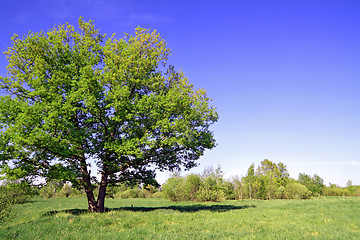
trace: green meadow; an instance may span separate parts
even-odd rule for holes
[[[208,202],[204,203],[192,202],[173,202],[162,199],[106,199],[107,212],[103,213],[87,213],[87,200],[83,198],[71,198],[37,199],[25,204],[14,205],[9,217],[0,222],[0,239],[142,239],[360,239],[360,197],[328,197],[306,200],[253,200],[227,201],[218,203]]]

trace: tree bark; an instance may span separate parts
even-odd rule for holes
[[[89,191],[89,190],[85,188],[86,194],[87,194],[88,204],[88,211],[91,212],[98,212],[99,210],[97,202],[95,200],[92,190]]]
[[[84,159],[80,161],[81,165],[82,178],[83,184],[84,189],[87,196],[88,202],[88,208],[89,212],[97,212],[99,211],[98,204],[95,199],[93,192],[92,185],[91,187],[90,173],[88,172],[85,160]]]
[[[252,198],[252,189],[250,183],[249,185],[249,196],[251,200]]]
[[[103,212],[105,211],[105,207],[104,207],[107,184],[108,173],[103,173],[101,178],[101,182],[99,190],[98,201],[97,199],[98,212]]]

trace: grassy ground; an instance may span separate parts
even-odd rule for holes
[[[85,198],[76,198],[38,199],[26,204],[12,206],[12,216],[0,223],[0,239],[140,239],[296,239],[360,239],[360,199],[356,197],[328,197],[319,199],[303,200],[275,200],[265,201],[259,200],[227,201],[220,203],[202,203],[184,202],[176,203],[161,199],[106,199],[106,205],[108,212],[102,214],[86,212],[87,202]]]

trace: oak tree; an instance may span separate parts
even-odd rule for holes
[[[181,71],[176,71],[174,67],[167,64],[170,51],[157,32],[136,28],[134,36],[128,34],[120,40],[114,35],[108,38],[97,30],[91,20],[87,22],[79,18],[79,29],[67,23],[57,26],[47,32],[32,32],[22,37],[15,35],[12,39],[12,45],[5,53],[9,63],[7,67],[8,75],[0,78],[0,88],[7,94],[0,99],[0,166],[8,176],[18,169],[26,173],[26,177],[43,177],[48,180],[54,179],[71,182],[75,186],[83,188],[87,195],[89,211],[103,212],[107,184],[137,179],[143,181],[154,177],[155,169],[168,170],[189,169],[196,166],[196,162],[206,149],[211,149],[216,145],[212,132],[209,128],[218,118],[215,108],[211,106],[205,90],[195,90]],[[95,163],[98,170],[98,195],[96,200],[93,184],[95,174],[90,172],[90,163]]]

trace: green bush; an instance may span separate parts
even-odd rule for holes
[[[173,201],[184,201],[189,200],[188,196],[186,196],[185,189],[185,180],[183,177],[179,177],[175,176],[176,177],[172,177],[167,180],[162,187],[162,191],[163,191],[165,197]]]
[[[151,197],[153,193],[150,191],[146,189],[142,189],[139,194],[139,198],[151,198]]]
[[[113,185],[107,186],[106,193],[106,197],[113,198],[119,198],[121,192],[123,192],[129,189],[129,187],[124,184],[121,184],[117,185]]]
[[[7,216],[9,216],[8,215],[10,211],[10,206],[14,204],[21,204],[29,201],[34,194],[35,193],[31,188],[31,187],[28,183],[24,182],[20,183],[7,183],[6,185],[0,186],[0,220]]]
[[[199,191],[201,187],[202,181],[200,176],[196,174],[191,174],[187,176],[185,180],[184,191],[184,195],[186,195],[189,200],[193,201],[197,200],[197,196]]]
[[[225,200],[225,194],[223,190],[221,189],[221,185],[215,177],[208,177],[204,178],[202,183],[197,197],[198,201],[210,201],[219,202]]]
[[[56,188],[51,184],[48,184],[44,186],[40,189],[40,193],[43,198],[51,198],[55,197],[56,192]]]
[[[351,192],[346,188],[341,188],[341,187],[334,184],[330,184],[332,185],[330,187],[326,187],[324,191],[324,195],[329,196],[350,196],[351,194]]]
[[[238,196],[235,190],[236,186],[235,183],[228,181],[223,181],[225,182],[221,183],[221,188],[225,195],[225,198],[229,200],[234,200],[238,198]]]
[[[358,196],[358,195],[360,192],[360,186],[358,185],[348,185],[346,188],[350,193],[351,196]]]
[[[107,190],[106,195],[107,197],[116,198],[151,198],[153,194],[157,191],[157,188],[152,185],[147,185],[141,189],[137,185],[119,184],[121,185],[116,185],[108,187]]]
[[[209,201],[216,202],[220,202],[225,200],[225,194],[222,190],[218,189],[211,189],[202,187],[199,192],[197,199],[202,202]]]
[[[280,186],[276,192],[276,197],[280,199],[282,199],[286,198],[286,193],[285,195],[286,188],[284,186]]]
[[[310,192],[311,190],[312,196],[317,197],[322,195],[323,193],[324,187],[325,187],[323,183],[324,182],[322,178],[316,174],[312,177],[311,176],[306,174],[300,173],[298,179],[299,183],[307,187],[307,188]]]
[[[312,193],[304,185],[294,182],[296,183],[289,183],[285,188],[285,197],[289,199],[308,199],[311,197]]]
[[[120,199],[129,198],[145,198],[145,194],[144,193],[141,189],[137,188],[131,188],[133,189],[124,190],[126,191],[116,193],[114,197],[117,198],[122,198]]]
[[[208,201],[212,201],[217,202],[225,200],[226,198],[233,199],[235,198],[234,191],[234,185],[223,180],[222,176],[220,173],[220,169],[214,170],[210,168],[205,170],[202,176],[195,174],[191,174],[185,177],[176,176],[170,177],[162,187],[162,191],[165,197],[173,201],[202,201],[200,202]]]
[[[68,184],[64,184],[60,191],[59,195],[62,196],[69,197],[73,192],[72,186]]]
[[[154,198],[164,198],[164,196],[163,192],[159,191],[157,192],[154,193],[154,195],[153,193],[151,197]]]

